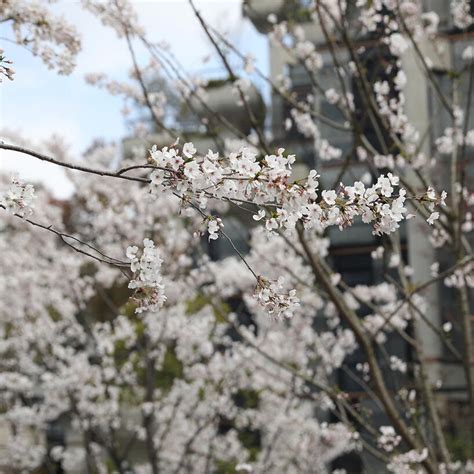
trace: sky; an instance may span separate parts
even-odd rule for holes
[[[132,64],[123,39],[119,39],[111,29],[103,26],[97,18],[82,9],[76,0],[60,0],[50,7],[53,13],[64,16],[69,22],[75,25],[82,38],[82,50],[78,55],[76,68],[70,76],[60,76],[53,71],[49,71],[41,61],[19,46],[1,41],[6,56],[14,62],[13,66],[16,72],[14,81],[4,80],[0,85],[0,138],[7,142],[5,131],[19,133],[33,145],[38,143],[54,134],[62,136],[68,145],[70,153],[75,159],[80,160],[81,154],[95,138],[102,138],[108,141],[118,141],[128,133],[121,111],[123,104],[122,100],[87,84],[84,80],[85,73],[102,72],[115,79],[124,79]],[[205,75],[216,75],[218,66],[216,58],[204,65],[202,59],[212,53],[212,49],[186,0],[131,0],[141,23],[145,28],[148,36],[153,41],[166,40],[174,53],[185,69]],[[266,37],[257,32],[249,20],[242,17],[242,0],[196,0],[195,4],[203,16],[212,26],[229,33],[229,37],[242,52],[250,52],[256,57],[257,65],[264,72],[268,71],[268,45]],[[0,150],[0,171],[14,171],[20,178],[30,182],[39,180],[47,185],[57,198],[67,198],[74,190],[60,168],[17,153]],[[11,28],[3,23],[0,27],[0,38],[12,38]],[[147,63],[147,56],[139,52],[139,62]]]

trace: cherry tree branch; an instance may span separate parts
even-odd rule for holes
[[[33,150],[20,146],[11,145],[3,143],[0,143],[0,149],[8,150],[28,155],[37,159],[65,168],[105,177],[110,177],[149,184],[151,180],[143,178],[124,175],[122,169],[118,172],[114,172],[96,169],[62,161],[57,160],[51,157]]]

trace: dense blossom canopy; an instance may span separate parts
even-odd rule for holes
[[[229,77],[220,84],[183,72],[169,45],[149,39],[131,2],[82,0],[82,5],[122,38],[134,64],[128,81],[116,81],[99,72],[88,75],[87,82],[125,99],[124,114],[132,120],[134,147],[126,154],[119,146],[96,143],[77,162],[56,141],[36,150],[26,139],[4,132],[0,147],[66,168],[75,190],[68,202],[56,202],[45,188],[2,175],[0,183],[0,329],[0,405],[8,443],[0,451],[0,469],[27,473],[60,465],[67,471],[137,473],[307,473],[342,472],[340,461],[356,452],[374,463],[375,469],[398,473],[474,473],[474,387],[474,330],[471,312],[474,281],[472,242],[474,196],[467,176],[474,145],[472,123],[473,45],[463,49],[460,62],[442,73],[449,84],[449,95],[440,85],[437,65],[440,16],[411,0],[319,0],[303,2],[293,18],[283,11],[263,19],[271,41],[303,69],[311,83],[311,93],[296,94],[289,76],[267,77],[256,67],[254,55],[241,52],[190,4]],[[79,34],[46,3],[2,0],[0,18],[12,28],[13,39],[60,73],[71,74],[80,45]],[[430,372],[430,348],[424,343],[426,331],[462,371],[463,402],[468,408],[466,444],[449,442],[448,400],[438,392],[445,381]],[[280,127],[309,143],[321,167],[301,171],[302,157],[269,135],[253,106],[254,78],[260,79],[289,110]],[[355,282],[338,269],[331,238],[367,228],[375,243],[367,252],[382,277],[370,283]],[[410,79],[406,58],[413,60],[447,120],[444,125],[412,121],[406,94]],[[244,111],[250,130],[242,131],[227,115],[213,109],[212,89],[227,87],[236,111]],[[467,0],[450,1],[450,23],[456,34],[471,38],[473,21]],[[450,321],[434,318],[433,290],[451,294]],[[408,235],[423,235],[423,251],[434,258],[417,269]],[[324,52],[301,25],[301,17],[316,28],[328,46]],[[0,75],[13,79],[12,56],[0,50]],[[329,138],[328,128],[351,138],[350,152]],[[135,51],[138,44],[151,55],[148,65],[139,65]],[[322,100],[339,112],[339,122],[315,105]],[[333,71],[330,88],[319,82],[327,66]],[[53,441],[50,432],[60,426],[66,439]],[[212,253],[219,245],[231,251],[218,260]],[[371,76],[367,61],[375,50],[376,73]],[[147,111],[149,121],[137,120],[132,110]],[[158,132],[155,145],[146,145],[150,132]],[[402,341],[407,350],[397,351],[393,341]],[[236,215],[245,223],[235,232]],[[467,77],[468,95],[459,92]]]

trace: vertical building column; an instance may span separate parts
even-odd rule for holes
[[[418,131],[422,138],[437,117],[431,116],[429,96],[430,92],[429,80],[422,64],[415,51],[411,48],[402,56],[402,68],[407,77],[407,83],[404,90],[406,100],[405,109],[409,121]],[[437,260],[436,251],[427,239],[433,229],[422,218],[407,220],[408,261],[414,272],[412,278],[415,285],[426,281],[432,278],[430,267]],[[421,319],[418,324],[418,336],[421,342],[429,371],[429,378],[431,382],[442,380],[442,367],[439,361],[443,354],[443,348],[439,336]],[[443,40],[443,44],[427,40],[419,45],[426,59],[440,68],[446,68],[449,64],[449,43]],[[436,327],[441,327],[442,321],[439,292],[437,285],[432,285],[421,293],[426,302],[426,315]],[[420,150],[424,154],[429,162],[433,151],[430,146],[430,140],[426,139]],[[415,188],[419,187],[419,181],[411,171],[404,176]],[[443,51],[441,57],[439,51]]]

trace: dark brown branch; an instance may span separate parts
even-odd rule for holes
[[[51,157],[24,147],[0,143],[0,149],[18,152],[24,154],[29,155],[40,160],[69,169],[97,175],[116,178],[148,184],[152,181],[145,178],[135,177],[124,175],[117,172],[96,169],[57,160]]]
[[[94,259],[102,263],[118,267],[129,267],[129,263],[122,261],[106,255],[98,249],[74,236],[57,230],[52,227],[52,225],[45,225],[15,213],[12,215],[22,220],[35,227],[37,227],[52,233],[59,237],[63,243],[77,252]],[[103,258],[99,257],[73,245],[67,239],[73,240],[87,247],[102,256]],[[7,210],[4,205],[0,204],[0,208]]]

